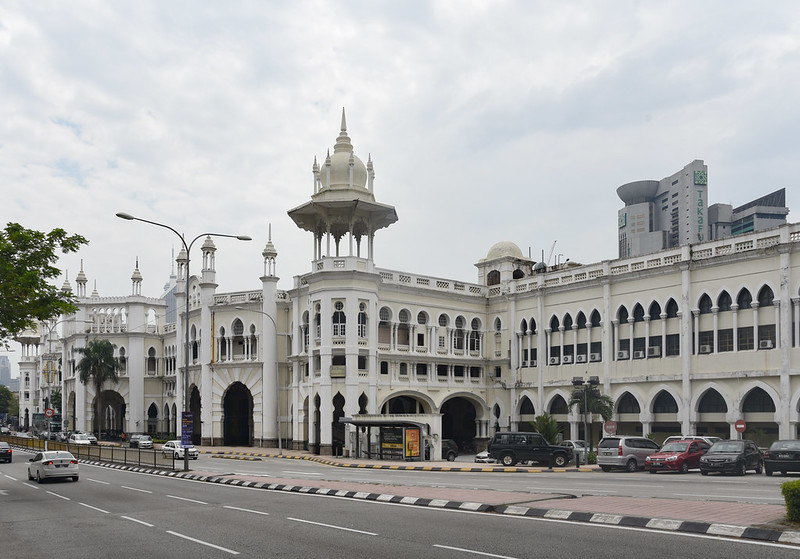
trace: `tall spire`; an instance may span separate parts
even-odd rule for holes
[[[340,134],[337,138],[336,143],[334,147],[334,153],[345,152],[353,152],[353,147],[350,140],[349,136],[347,134],[345,111],[343,106]]]

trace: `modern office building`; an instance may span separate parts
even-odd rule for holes
[[[263,445],[313,449],[322,454],[368,448],[361,429],[339,420],[388,416],[419,424],[434,449],[441,437],[480,445],[497,429],[531,429],[534,416],[548,411],[562,426],[565,437],[598,439],[602,423],[594,417],[591,434],[583,433],[583,419],[570,404],[574,378],[598,377],[602,393],[612,397],[618,432],[656,436],[693,433],[735,438],[734,422],[747,421],[747,436],[763,442],[799,436],[800,408],[800,224],[708,240],[705,220],[707,203],[706,166],[697,160],[666,180],[625,184],[620,195],[627,204],[621,224],[630,254],[646,249],[644,255],[550,268],[525,256],[514,242],[500,241],[477,256],[475,282],[378,267],[381,234],[399,218],[393,207],[379,201],[372,159],[365,164],[355,153],[343,118],[333,153],[313,165],[308,200],[287,212],[296,225],[311,234],[310,269],[294,276],[289,289],[278,290],[278,253],[269,234],[262,253],[263,273],[250,290],[235,293],[216,289],[217,256],[224,267],[224,252],[208,237],[200,248],[200,273],[187,278],[186,253],[179,254],[173,284],[175,320],[170,319],[168,299],[141,296],[142,275],[134,270],[131,295],[102,297],[95,292],[87,297],[85,274],[76,281],[79,312],[66,318],[62,338],[64,417],[67,428],[91,429],[96,391],[77,380],[75,349],[97,335],[110,339],[124,362],[119,382],[103,386],[100,426],[109,431],[177,433],[184,399],[185,326],[189,326],[188,401],[196,444]]]
[[[0,355],[0,385],[5,385],[7,388],[10,383],[11,377],[11,363],[8,357],[4,355]]]
[[[702,160],[695,160],[676,173],[659,181],[653,180],[641,180],[625,184],[617,189],[617,194],[626,205],[618,211],[618,254],[620,258],[639,256],[656,252],[665,249],[773,228],[786,223],[786,217],[789,211],[785,204],[785,189],[781,189],[736,208],[728,204],[709,204],[708,169]]]

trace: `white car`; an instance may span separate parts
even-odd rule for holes
[[[91,443],[90,439],[88,438],[86,434],[80,433],[73,433],[67,440],[68,444],[83,445],[90,445]]]
[[[561,446],[565,446],[571,448],[574,456],[580,456],[580,464],[587,464],[589,448],[587,443],[583,440],[565,440],[561,442]]]
[[[484,450],[476,455],[474,461],[477,463],[495,463],[495,459],[489,455],[488,450]]]
[[[55,478],[70,478],[77,483],[79,477],[78,462],[70,452],[64,451],[44,451],[36,453],[29,461],[27,469],[29,480],[35,480],[39,483],[46,479]]]
[[[184,448],[186,450],[190,459],[197,459],[199,455],[199,451],[194,447],[190,445],[185,447],[182,445],[180,440],[172,440],[164,443],[162,447],[162,456],[165,457],[171,452],[173,459],[184,459]]]

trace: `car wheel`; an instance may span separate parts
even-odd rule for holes
[[[701,474],[702,476],[706,476],[708,475],[708,471],[701,470]]]
[[[649,472],[651,474],[656,474],[656,470],[654,470],[650,469]]]
[[[745,476],[746,474],[746,465],[743,461],[738,465],[737,474],[737,475],[741,476]]]
[[[73,482],[77,482],[79,480],[79,476],[73,476],[72,479]]]
[[[782,469],[781,474],[782,476],[786,476],[787,475],[787,471],[783,471]]]
[[[768,469],[765,469],[765,472],[764,472],[766,476],[772,476],[773,473],[772,470]]]
[[[41,484],[42,482],[42,480],[39,472],[37,471],[36,477],[35,479],[38,484]]]
[[[31,474],[30,469],[28,469],[28,480],[32,480],[34,479],[32,475]]]
[[[637,471],[638,467],[636,460],[632,458],[626,464],[626,471],[630,473],[635,472]]]
[[[756,467],[755,472],[757,474],[761,474],[762,472],[762,464],[760,463],[758,463]]]
[[[689,465],[688,462],[684,461],[681,466],[680,468],[680,472],[681,474],[685,474],[688,473],[689,469]]]
[[[601,470],[604,472],[609,472],[611,468],[609,467],[611,466],[600,466]]]
[[[504,466],[509,467],[513,466],[516,464],[516,460],[512,454],[505,454],[501,457],[501,461]]]
[[[447,461],[451,461],[449,462],[455,461],[456,456],[455,453],[451,452],[449,452],[446,457]]]
[[[553,462],[556,467],[564,467],[567,465],[568,461],[566,456],[562,454],[556,454],[553,459]]]

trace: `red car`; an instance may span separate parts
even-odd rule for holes
[[[704,441],[700,440],[683,440],[675,442],[671,442],[665,445],[657,452],[648,456],[645,461],[645,469],[653,474],[659,471],[677,471],[681,473],[686,473],[691,469],[695,469],[699,468],[700,459],[709,449],[710,445]]]

